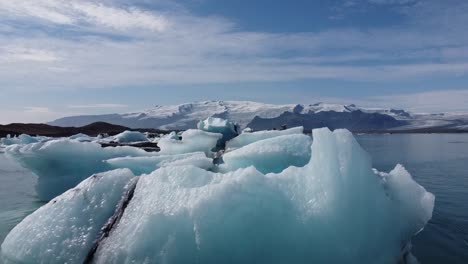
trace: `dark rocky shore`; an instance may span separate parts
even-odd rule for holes
[[[85,126],[77,127],[64,127],[32,123],[28,124],[22,123],[14,123],[6,125],[0,125],[0,137],[6,137],[8,134],[12,136],[16,135],[25,134],[33,136],[40,135],[38,136],[59,137],[66,137],[81,133],[91,136],[96,136],[100,134],[116,135],[126,130],[155,133],[167,133],[167,131],[152,129],[133,129],[123,126],[111,124],[104,122],[96,122]]]

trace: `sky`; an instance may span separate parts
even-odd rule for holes
[[[468,0],[332,0],[326,1],[300,0],[282,1],[260,0],[0,0],[0,123],[23,122],[44,122],[71,115],[131,112],[150,108],[154,105],[175,104],[205,100],[249,100],[270,103],[354,103],[360,106],[403,108],[415,112],[468,112]]]

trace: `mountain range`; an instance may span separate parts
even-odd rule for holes
[[[255,130],[275,129],[283,127],[303,126],[307,130],[320,127],[327,127],[331,129],[344,128],[357,132],[378,132],[389,131],[400,132],[404,131],[413,132],[468,132],[468,113],[439,113],[435,114],[413,113],[399,109],[369,108],[359,107],[353,104],[347,105],[322,103],[308,104],[286,104],[282,105],[261,103],[248,101],[203,101],[176,105],[158,105],[145,111],[120,114],[90,115],[73,116],[61,118],[47,124],[57,126],[84,126],[96,122],[103,122],[133,128],[142,128],[168,130],[183,130],[196,127],[197,122],[211,116],[228,119],[237,123],[242,128],[250,127]]]

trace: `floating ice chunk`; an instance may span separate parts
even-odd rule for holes
[[[137,131],[128,131],[128,130],[114,136],[114,141],[121,143],[127,143],[144,142],[148,141],[148,139],[145,134]]]
[[[78,133],[78,134],[73,135],[69,137],[69,139],[76,140],[82,142],[89,142],[93,141],[94,138],[91,137],[87,135],[82,133]]]
[[[250,133],[254,131],[249,127],[247,127],[243,129],[242,132],[243,133]]]
[[[131,147],[114,147],[102,148],[99,144],[91,142],[81,142],[63,138],[60,139],[24,145],[14,145],[6,148],[6,153],[15,159],[24,167],[30,170],[38,176],[38,182],[36,188],[39,199],[47,201],[73,187],[84,179],[95,173],[106,171],[112,168],[107,164],[102,161],[116,157],[133,156],[145,156],[154,155],[137,148]]]
[[[91,176],[72,189],[57,197],[28,216],[9,233],[1,247],[3,262],[11,263],[82,263],[98,238],[103,226],[113,214],[119,202],[129,186],[128,184],[134,176],[128,169],[121,169]]]
[[[17,137],[11,137],[1,138],[0,141],[0,145],[9,146],[7,145],[20,144],[29,144],[39,142],[40,140],[36,138],[26,134],[22,134]]]
[[[224,163],[219,166],[220,171],[232,171],[241,168],[245,168],[250,166],[254,166],[259,171],[263,173],[273,172],[278,173],[290,166],[297,166],[301,167],[307,164],[311,156],[311,145],[312,141],[311,137],[303,134],[293,134],[291,135],[285,135],[258,141],[230,152],[223,155],[223,159]]]
[[[211,117],[199,122],[197,125],[198,129],[201,130],[214,133],[219,133],[223,135],[222,139],[218,142],[218,146],[220,147],[224,147],[225,142],[235,137],[239,134],[237,125],[230,121],[220,118],[212,117]]]
[[[216,133],[212,133],[199,130],[190,129],[185,131],[181,134],[182,138],[181,140],[175,139],[172,133],[168,136],[164,137],[159,140],[158,145],[161,149],[160,154],[179,154],[197,152],[204,152],[207,156],[211,155],[212,151],[216,146],[218,140],[222,138],[222,134]]]
[[[207,170],[213,167],[213,161],[211,158],[207,158],[203,152],[197,152],[193,153],[184,154],[168,155],[164,155],[144,157],[122,157],[110,159],[106,161],[111,167],[116,168],[128,168],[132,170],[134,174],[139,175],[145,173],[149,173],[155,170],[160,167],[169,166],[192,165]]]
[[[116,227],[98,248],[94,258],[95,263],[300,263],[306,262],[315,263],[397,263],[406,242],[425,225],[431,217],[434,197],[411,179],[410,175],[400,166],[386,176],[372,172],[369,156],[360,147],[348,131],[339,130],[332,133],[327,128],[313,131],[312,157],[305,167],[291,167],[278,174],[263,175],[252,167],[223,174],[209,172],[192,166],[164,167],[141,177],[136,187],[134,196]]]
[[[226,148],[228,151],[234,149],[239,148],[260,140],[281,136],[285,135],[298,134],[303,134],[303,127],[296,127],[288,129],[279,131],[280,130],[262,131],[255,132],[249,133],[243,133],[236,137],[226,143]]]

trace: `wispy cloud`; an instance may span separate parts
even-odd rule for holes
[[[82,109],[86,109],[107,108],[126,108],[129,106],[125,104],[106,103],[100,103],[98,104],[92,104],[74,105],[69,105],[68,108]]]
[[[135,7],[125,8],[114,7],[89,1],[63,0],[5,0],[0,2],[0,14],[5,18],[9,18],[15,20],[22,20],[37,19],[54,24],[65,25],[70,25],[86,27],[102,26],[118,30],[123,30],[142,29],[154,31],[163,31],[167,25],[167,21],[163,16],[153,14]]]
[[[405,10],[409,21],[407,27],[369,28],[365,30],[349,28],[324,29],[320,31],[297,33],[276,33],[240,30],[234,22],[218,17],[203,17],[192,14],[186,10],[149,8],[150,4],[134,5],[115,0],[97,1],[75,0],[0,0],[0,21],[5,21],[7,26],[0,26],[0,55],[6,63],[0,63],[0,88],[37,89],[103,88],[129,86],[145,86],[173,84],[194,84],[330,79],[346,81],[389,82],[438,76],[445,77],[468,76],[468,36],[464,27],[451,27],[443,23],[447,18],[433,13],[438,1],[430,1],[422,6],[418,4],[412,5]],[[449,19],[457,19],[455,25],[468,24],[468,17],[460,15],[460,10],[468,12],[468,3],[454,8],[449,5],[444,7],[444,14],[455,14]],[[376,4],[395,3],[402,4],[412,2],[403,0],[369,0]],[[345,1],[348,8],[355,8],[357,1]]]
[[[49,108],[47,107],[28,106],[26,107],[24,107],[24,112],[29,113],[49,113],[51,112]]]

